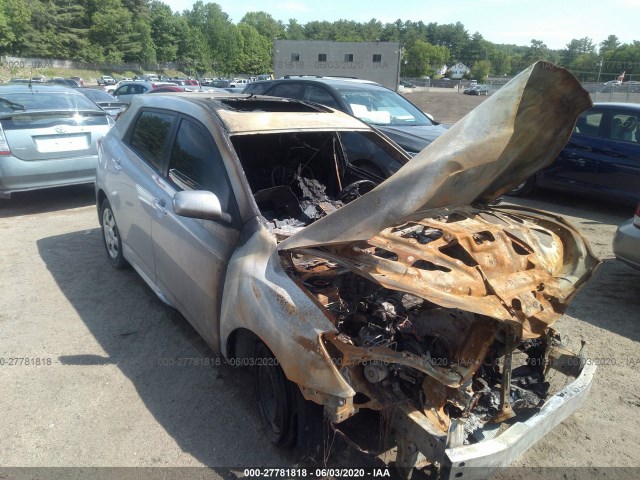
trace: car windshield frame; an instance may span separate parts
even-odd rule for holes
[[[359,88],[355,86],[339,86],[335,88],[352,115],[371,125],[384,127],[389,126],[432,126],[437,125],[414,105],[402,96],[391,90],[380,88]]]

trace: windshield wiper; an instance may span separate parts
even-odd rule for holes
[[[26,108],[24,105],[16,103],[6,99],[2,98],[0,98],[0,102],[2,105],[12,109],[13,110],[26,110]]]

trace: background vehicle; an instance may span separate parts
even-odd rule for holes
[[[412,155],[422,150],[446,130],[446,127],[431,119],[405,98],[397,93],[373,82],[365,82],[356,80],[316,77],[294,77],[269,81],[259,81],[248,84],[242,92],[292,98],[319,103],[348,113],[379,129]]]
[[[115,85],[116,83],[115,79],[113,77],[106,75],[105,75],[98,78],[97,83],[99,85],[105,86],[110,85]]]
[[[129,104],[133,96],[146,93],[160,86],[169,85],[169,86],[174,84],[167,82],[132,81],[130,82],[122,82],[114,91],[112,95],[118,99],[118,101]]]
[[[0,198],[7,198],[14,192],[44,188],[94,182],[97,158],[97,142],[107,133],[113,122],[107,113],[79,92],[64,86],[38,84],[34,85],[14,85],[0,86]]]
[[[115,97],[100,89],[90,88],[83,87],[76,89],[108,113],[114,120],[121,112],[125,110],[128,104],[125,102],[120,101]]]
[[[44,83],[47,84],[55,84],[67,86],[74,88],[82,87],[81,86],[80,82],[70,78],[68,79],[61,78],[57,77],[59,78],[53,78],[45,81]]]
[[[589,110],[582,113],[578,119],[572,135],[568,142],[553,163],[525,181],[509,194],[513,196],[527,195],[536,187],[600,196],[606,199],[634,204],[640,202],[640,113],[639,103],[597,103]]]
[[[613,242],[613,251],[617,259],[636,269],[640,269],[640,203],[636,209],[634,217],[631,218],[618,227]]]

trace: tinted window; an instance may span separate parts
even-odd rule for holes
[[[304,99],[304,94],[305,86],[300,84],[292,83],[284,83],[276,86],[270,94],[275,96],[289,98]]]
[[[340,135],[343,147],[349,163],[378,176],[381,178],[385,178],[394,173],[403,165],[405,160],[401,158],[399,154],[386,143],[381,141],[375,134],[368,132],[341,132]]]
[[[180,190],[206,190],[215,193],[220,201],[222,209],[236,218],[237,209],[220,152],[210,135],[206,130],[193,122],[185,119],[180,124],[171,153],[168,172],[168,178],[175,187]]]
[[[136,122],[131,136],[130,145],[141,157],[158,170],[161,170],[164,149],[171,130],[172,122],[176,116],[166,113],[145,111],[139,116]]]
[[[611,117],[610,136],[611,139],[632,142],[640,142],[640,134],[638,128],[639,122],[636,116],[625,113],[616,113]]]
[[[308,87],[307,87],[305,99],[309,101],[314,102],[331,107],[338,109],[341,109],[329,91],[322,87],[313,85]]]
[[[601,120],[603,115],[602,112],[593,112],[587,111],[578,118],[574,132],[590,136],[597,136],[599,132]]]

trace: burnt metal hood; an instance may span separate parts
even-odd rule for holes
[[[444,213],[449,209],[474,204],[485,204],[514,187],[554,160],[570,137],[578,115],[592,105],[589,95],[569,71],[550,63],[540,61],[528,68],[458,122],[401,168],[398,172],[370,192],[294,234],[279,244],[278,249],[283,250],[367,240],[385,229],[416,216],[431,217]]]

